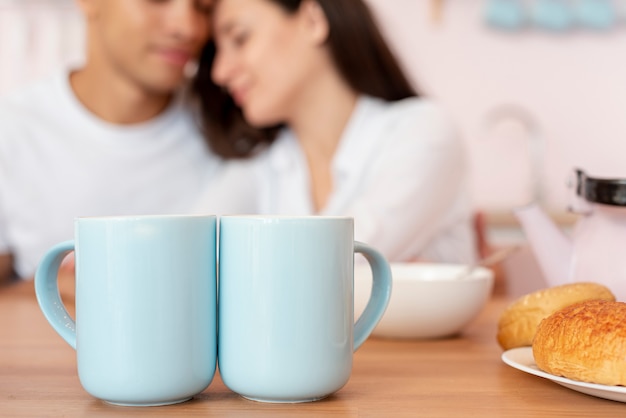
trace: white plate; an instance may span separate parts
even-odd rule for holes
[[[521,347],[505,351],[502,355],[503,362],[516,369],[541,377],[545,378],[573,390],[583,393],[602,398],[622,402],[626,402],[626,387],[622,386],[611,386],[582,382],[550,374],[540,370],[535,363],[531,347]]]

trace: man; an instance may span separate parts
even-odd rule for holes
[[[51,78],[21,90],[0,101],[0,285],[15,277],[32,278],[40,258],[51,245],[73,237],[73,218],[82,216],[179,213],[189,211],[209,180],[216,176],[219,162],[208,150],[183,94],[186,68],[191,65],[209,36],[211,0],[77,0],[87,21],[87,50],[85,66],[77,70],[60,72]]]

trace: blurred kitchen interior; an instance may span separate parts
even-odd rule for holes
[[[511,213],[511,208],[535,200],[539,201],[566,229],[576,218],[566,212],[569,190],[565,185],[572,168],[579,167],[595,177],[626,177],[626,165],[620,156],[626,155],[626,62],[626,0],[368,0],[400,58],[420,90],[444,103],[455,117],[468,149],[472,170],[471,182],[476,211],[481,214],[488,251],[495,248],[525,243],[525,239]],[[84,26],[73,0],[0,0],[0,95],[65,65],[81,62],[84,44]],[[529,251],[523,248],[501,266],[510,293],[515,294],[540,286],[542,279]],[[561,6],[562,16],[552,15],[542,21],[537,14],[541,6]],[[610,17],[592,8],[613,5]],[[584,21],[583,6],[588,7],[596,20]]]

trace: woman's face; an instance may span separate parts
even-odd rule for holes
[[[215,9],[215,38],[217,53],[212,70],[212,77],[215,83],[226,88],[243,111],[248,122],[257,126],[267,126],[279,123],[288,123],[290,118],[306,100],[306,88],[311,76],[318,70],[320,65],[328,65],[328,60],[322,59],[321,54],[325,54],[324,42],[327,36],[326,23],[315,21],[323,18],[309,6],[314,5],[320,10],[316,4],[305,1],[296,13],[289,14],[271,0],[219,0]]]

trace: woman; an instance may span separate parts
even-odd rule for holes
[[[392,261],[420,259],[450,262],[472,262],[475,254],[466,187],[466,171],[462,146],[445,112],[432,101],[418,98],[383,39],[366,5],[360,0],[217,0],[214,12],[214,43],[209,44],[203,54],[194,87],[200,98],[208,139],[214,151],[226,158],[254,157],[250,164],[256,178],[256,211],[268,214],[305,215],[345,215],[355,217],[355,239],[374,244]]]

